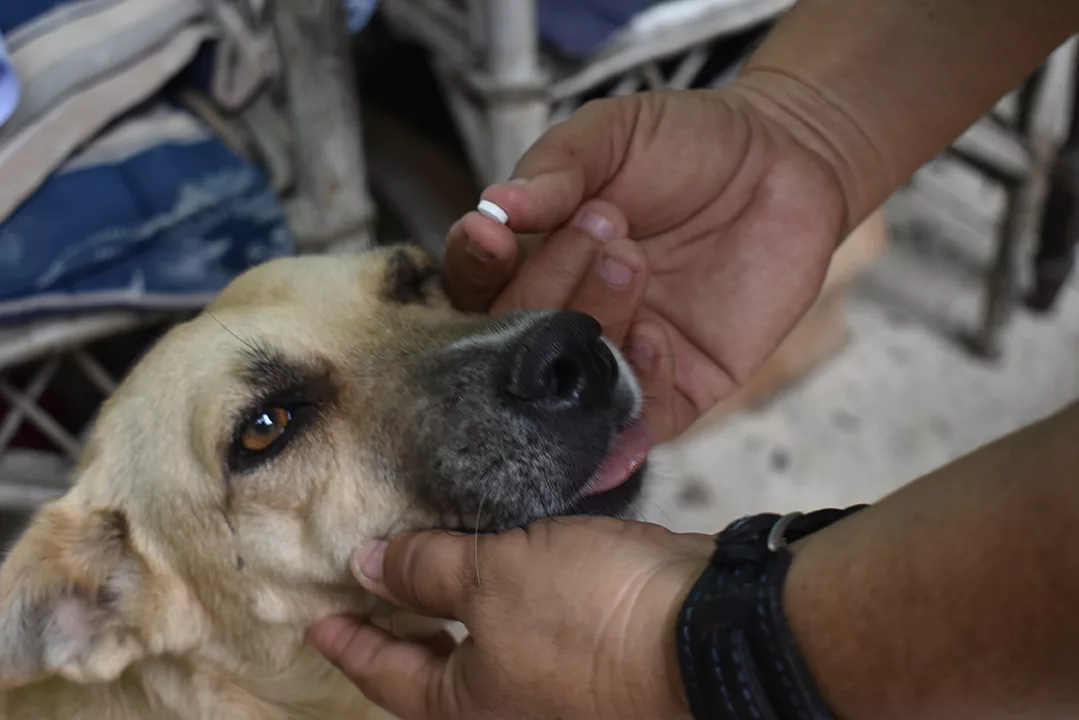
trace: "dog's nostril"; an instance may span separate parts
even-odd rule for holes
[[[607,406],[612,402],[617,376],[615,359],[602,337],[602,329],[593,318],[579,313],[563,312],[550,315],[531,328],[508,352],[502,389],[514,400],[527,402],[533,407],[553,411],[587,410]]]
[[[567,399],[573,396],[579,389],[582,373],[580,368],[570,360],[565,358],[560,358],[551,365],[546,378],[545,388],[547,396],[562,399]]]

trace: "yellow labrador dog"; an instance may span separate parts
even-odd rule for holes
[[[0,570],[0,717],[10,720],[206,720],[363,719],[379,714],[341,675],[302,642],[307,626],[333,613],[369,613],[373,605],[349,577],[348,555],[363,540],[405,529],[444,528],[493,532],[554,514],[622,514],[631,507],[641,487],[647,442],[638,422],[642,396],[632,372],[592,319],[575,313],[524,313],[496,318],[452,311],[429,259],[408,247],[349,257],[307,257],[275,261],[253,269],[227,287],[207,312],[169,332],[139,363],[101,412],[69,494],[41,510]]]

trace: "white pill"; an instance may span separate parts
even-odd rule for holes
[[[488,200],[481,200],[477,207],[477,211],[483,215],[496,221],[503,225],[507,224],[509,217],[505,210],[498,205]]]

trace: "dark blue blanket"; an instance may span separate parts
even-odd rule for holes
[[[654,4],[657,0],[537,0],[540,34],[543,40],[560,53],[571,58],[581,59],[586,58],[598,50],[637,15]],[[367,24],[379,0],[343,0],[346,4],[349,20],[349,29],[354,33],[361,31]]]
[[[585,58],[596,51],[636,16],[654,4],[656,0],[538,0],[539,27],[542,38],[561,53],[570,57]]]

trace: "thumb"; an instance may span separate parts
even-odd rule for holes
[[[469,605],[478,587],[476,565],[480,537],[431,531],[420,533],[402,533],[389,539],[369,542],[354,552],[351,562],[352,573],[363,587],[397,606],[429,617],[467,622]]]
[[[452,688],[449,658],[420,643],[401,640],[377,628],[347,617],[331,617],[313,626],[307,633],[307,641],[359,688],[368,699],[402,720],[446,719],[461,716],[453,711],[457,705],[447,691]]]
[[[641,321],[634,325],[630,332],[626,352],[627,358],[633,366],[645,400],[644,415],[665,442],[680,432],[676,419],[675,360],[669,335],[663,326],[654,321]]]
[[[509,216],[508,226],[517,233],[550,233],[568,222],[582,202],[595,196],[615,175],[622,165],[629,148],[641,106],[640,98],[628,96],[589,102],[566,120],[547,131],[524,155],[517,164],[514,180],[489,187],[481,197],[502,207]]]

